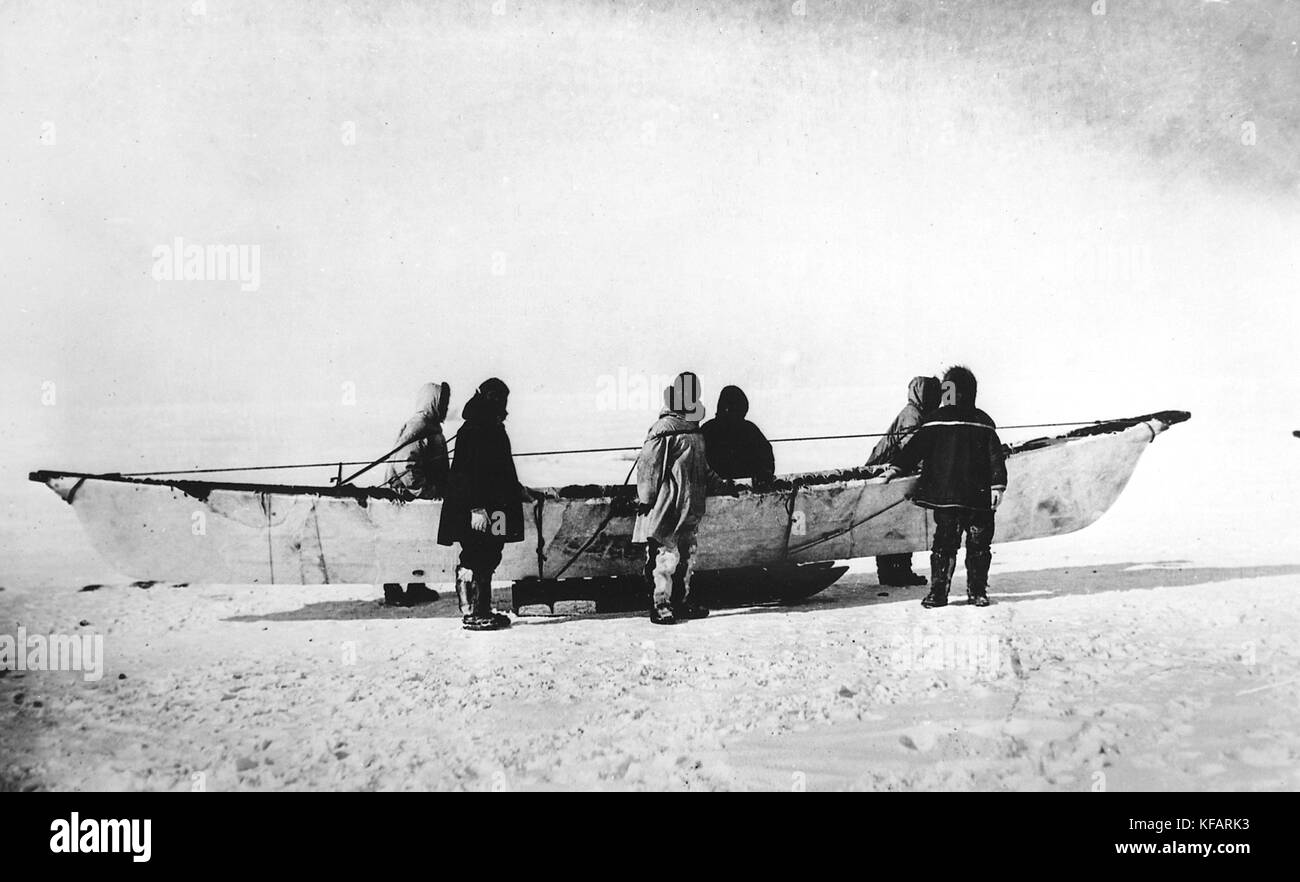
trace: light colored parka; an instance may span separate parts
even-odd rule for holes
[[[642,507],[651,506],[648,513],[637,515],[632,542],[644,542],[651,539],[663,545],[674,545],[685,531],[694,531],[705,512],[708,489],[719,481],[707,463],[704,440],[698,420],[687,420],[682,412],[665,408],[651,427],[644,443],[637,465],[638,501]]]
[[[424,498],[439,498],[445,490],[449,473],[448,447],[442,430],[442,422],[446,415],[450,394],[449,386],[446,382],[425,383],[418,392],[415,413],[402,427],[394,446],[406,445],[389,459],[385,484],[403,495]]]

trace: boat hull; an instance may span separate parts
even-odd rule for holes
[[[314,584],[453,581],[458,549],[435,542],[442,505],[438,500],[401,501],[381,489],[300,487],[131,478],[39,471],[30,477],[47,484],[72,505],[97,550],[120,572],[132,578],[174,582]],[[907,500],[916,478],[884,481],[849,472],[786,476],[765,489],[753,489],[742,482],[711,498],[699,534],[696,569],[708,571],[841,560],[928,549],[932,532],[931,514]],[[1026,443],[1008,454],[1009,486],[998,514],[997,541],[1008,542],[1074,532],[1096,521],[1120,495],[1146,446],[1167,427],[1188,417],[1177,411],[1119,421],[1108,429]],[[495,578],[502,580],[609,577],[639,573],[644,547],[631,542],[635,506],[626,488],[534,489],[535,500],[525,504],[525,541],[507,545]]]

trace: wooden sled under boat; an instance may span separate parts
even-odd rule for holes
[[[703,571],[693,576],[691,597],[710,609],[769,604],[795,605],[829,587],[848,571],[848,566],[827,562]],[[616,576],[578,579],[543,580],[531,577],[512,583],[508,604],[520,615],[556,615],[621,613],[647,610],[650,604],[647,586],[640,576]]]

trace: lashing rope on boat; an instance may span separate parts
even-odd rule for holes
[[[872,520],[906,501],[910,501],[911,497],[904,495],[897,500],[872,513],[866,517],[847,526],[792,548],[787,548],[787,555],[798,553],[815,546],[850,532],[860,526]]]
[[[366,466],[338,483],[346,484],[384,462],[411,443],[407,442],[377,460],[369,461],[338,461],[231,467],[143,471],[130,473],[115,473],[120,477],[149,477],[165,475],[204,474],[302,469],[313,468],[337,468],[343,466]],[[638,451],[642,448],[635,446],[533,451],[511,454],[516,457],[553,456]],[[794,437],[770,439],[770,443],[786,443],[811,441],[877,438],[884,437],[891,433],[879,432]],[[1122,419],[1110,419],[999,426],[998,431],[1035,428],[1055,428],[1071,426],[1090,426],[1125,421]],[[457,436],[453,435],[448,444]]]
[[[564,574],[572,565],[594,542],[617,514],[618,510],[616,504],[611,500],[608,513],[584,544],[577,550],[557,573],[552,578],[557,579],[562,578]],[[636,468],[638,462],[634,461],[627,475],[620,486],[627,484]],[[538,556],[539,560],[539,578],[542,571],[542,561],[544,557],[539,548]],[[539,524],[539,538],[540,536],[540,522]]]
[[[335,482],[341,486],[389,459],[395,454],[416,441],[408,441],[377,460],[371,461],[336,461],[311,463],[192,469],[126,473],[120,473],[119,477],[148,477],[158,475],[199,474],[252,471],[285,470],[350,466],[363,465],[364,468],[345,479],[341,479]],[[457,436],[453,435],[447,442],[449,446],[448,452],[449,456],[455,450],[451,445]]]
[[[344,479],[337,480],[338,486],[343,486],[375,467],[383,463],[397,453],[422,439],[417,437],[406,441],[373,462]],[[458,434],[458,432],[445,442],[449,446],[448,455],[450,456],[451,450],[450,446]]]

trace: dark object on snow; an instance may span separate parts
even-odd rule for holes
[[[770,604],[794,605],[802,602],[833,584],[848,570],[847,566],[824,562],[805,564],[719,570],[694,573],[690,597],[710,608],[731,608]],[[643,612],[652,605],[643,578],[634,576],[555,580],[531,578],[516,581],[512,588],[513,610],[519,615],[538,615],[605,614]]]
[[[671,607],[674,618],[680,621],[687,620],[707,618],[711,612],[708,608],[688,600],[684,600],[671,604]]]
[[[425,583],[409,583],[404,592],[401,583],[387,583],[383,585],[384,595],[383,605],[389,607],[411,607],[434,602],[440,599],[440,595],[434,590],[428,588]]]
[[[927,578],[912,571],[912,553],[902,553],[901,554],[881,555],[876,558],[879,584],[884,587],[908,587],[923,586],[927,584]]]
[[[427,587],[426,583],[418,582],[416,583],[409,583],[406,588],[405,597],[408,606],[415,606],[435,602],[441,598],[438,592]]]

